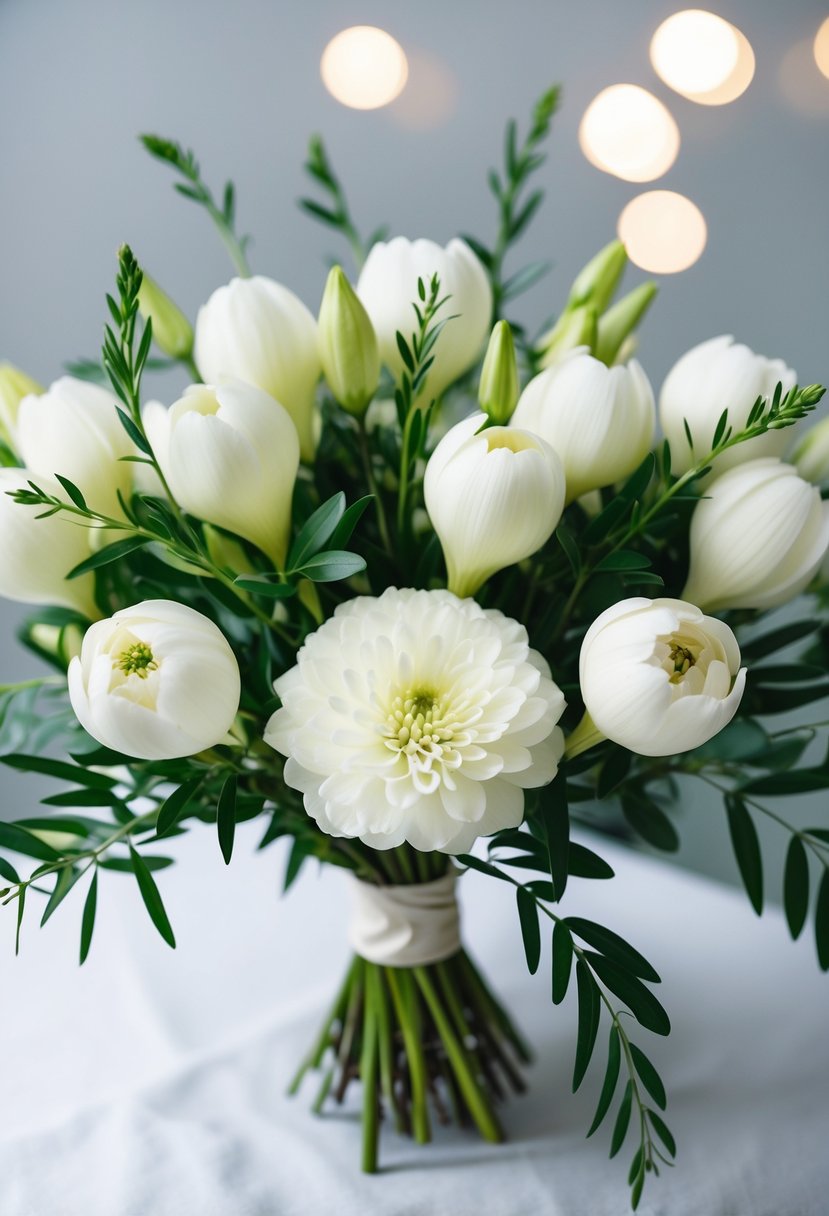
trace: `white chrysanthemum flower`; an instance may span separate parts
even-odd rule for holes
[[[266,727],[265,740],[287,758],[284,774],[287,784],[303,792],[306,809],[324,831],[337,836],[357,837],[376,849],[392,848],[406,841],[422,851],[466,852],[477,837],[520,824],[523,817],[523,789],[544,785],[555,776],[564,741],[557,724],[566,704],[542,656],[530,648],[526,629],[516,621],[447,592],[389,588],[380,598],[359,597],[346,602],[303,645],[296,666],[274,683],[282,704]]]

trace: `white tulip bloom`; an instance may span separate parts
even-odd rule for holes
[[[424,482],[425,506],[443,548],[447,566],[449,589],[461,597],[473,595],[492,574],[533,554],[545,543],[557,525],[564,507],[565,481],[560,459],[547,443],[530,432],[511,426],[482,428],[487,417],[477,412],[451,428],[439,443],[427,464]]]
[[[14,448],[16,444],[17,418],[20,403],[25,397],[33,394],[38,395],[45,391],[43,387],[24,372],[8,362],[0,362],[0,437]]]
[[[69,694],[74,712],[84,729],[103,746],[139,759],[162,760],[191,755],[222,742],[234,721],[240,698],[240,676],[237,661],[224,635],[212,621],[194,609],[173,601],[151,600],[116,612],[113,617],[95,623],[85,633],[79,657],[73,658],[68,671]]]
[[[195,327],[194,360],[205,382],[217,384],[228,378],[236,378],[265,390],[286,409],[297,429],[303,460],[310,462],[315,454],[319,424],[314,405],[315,388],[321,373],[316,321],[304,303],[286,287],[266,277],[256,276],[247,279],[237,278],[215,291],[199,311]]]
[[[740,667],[740,651],[732,631],[721,621],[705,616],[695,605],[677,600],[634,597],[613,605],[598,617],[585,636],[580,655],[580,687],[587,711],[600,734],[633,752],[651,756],[669,755],[695,749],[723,729],[735,715],[745,687],[746,669]]]
[[[736,431],[744,427],[751,409],[758,397],[770,398],[778,382],[782,382],[784,394],[796,384],[796,373],[781,360],[759,356],[728,334],[702,342],[682,356],[667,375],[660,393],[659,411],[662,428],[670,444],[672,471],[681,475],[708,455],[720,416],[727,408],[729,425]],[[763,456],[780,456],[784,451],[789,439],[784,430],[771,430],[766,434],[736,445],[717,458],[716,473]],[[689,447],[685,426],[686,419],[694,444],[693,450]]]
[[[438,398],[444,389],[475,363],[489,334],[492,306],[492,292],[485,268],[463,240],[453,239],[444,249],[428,238],[411,241],[401,236],[387,243],[379,242],[373,246],[362,269],[356,290],[371,319],[378,341],[381,360],[396,378],[404,367],[395,336],[398,330],[408,339],[417,326],[413,305],[418,300],[417,279],[422,279],[427,288],[432,276],[437,274],[440,281],[440,295],[450,297],[437,315],[437,320],[452,317],[439,336],[433,350],[434,362],[427,374],[426,394]]]
[[[287,412],[263,390],[239,381],[215,386],[193,384],[169,410],[151,402],[144,410],[145,430],[174,497],[185,510],[203,520],[226,529],[256,544],[279,568],[284,561],[290,532],[292,495],[299,461],[299,446],[296,430]]]
[[[590,355],[577,351],[533,378],[524,389],[512,418],[513,425],[529,430],[545,439],[558,454],[564,466],[568,503],[592,490],[611,485],[632,473],[652,447],[655,428],[655,405],[651,386],[641,366],[635,361],[626,366],[609,367]]]
[[[811,427],[793,448],[788,458],[796,468],[800,476],[816,485],[829,484],[829,416]]]
[[[304,794],[305,809],[325,833],[359,838],[372,848],[390,849],[406,841],[419,850],[465,853],[477,837],[520,824],[523,817],[523,789],[544,785],[555,776],[563,742],[556,724],[566,705],[543,657],[530,648],[524,627],[494,610],[484,611],[474,600],[460,600],[449,592],[389,588],[378,598],[358,597],[339,605],[332,617],[306,639],[294,667],[274,683],[282,704],[266,726],[265,741],[286,757],[284,781]]]
[[[132,465],[120,457],[138,454],[122,425],[117,413],[118,399],[110,392],[97,385],[66,376],[56,380],[44,394],[26,396],[20,404],[17,422],[17,446],[25,466],[37,474],[65,476],[79,488],[91,509],[113,517],[122,517],[118,492],[128,499],[131,491]]]
[[[765,610],[786,603],[806,587],[820,566],[829,545],[829,502],[822,502],[817,488],[804,481],[793,467],[774,458],[761,458],[731,469],[714,479],[695,507],[690,528],[690,573],[683,595],[708,609],[748,608]]]
[[[94,601],[94,576],[90,573],[69,581],[64,577],[72,568],[91,556],[90,531],[61,513],[38,519],[44,508],[19,504],[10,497],[11,492],[29,488],[30,479],[46,493],[68,501],[62,487],[50,477],[17,468],[0,468],[0,596],[24,603],[58,605],[75,609],[90,618],[98,616]]]

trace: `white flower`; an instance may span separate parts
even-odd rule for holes
[[[585,636],[580,655],[580,683],[583,700],[594,725],[605,737],[638,754],[653,756],[669,755],[694,749],[719,732],[733,718],[743,694],[746,671],[740,668],[740,652],[732,631],[724,623],[704,615],[695,605],[678,600],[634,598],[613,605],[596,619]]]
[[[438,444],[427,465],[424,482],[425,504],[434,528],[441,541],[447,565],[449,589],[461,596],[473,595],[491,574],[533,554],[546,542],[559,521],[564,505],[564,474],[558,456],[542,438],[512,426],[481,428],[486,421],[484,414],[474,414],[451,428]]]
[[[72,660],[68,673],[69,696],[75,713],[84,729],[102,745],[132,757],[157,761],[191,755],[222,742],[234,720],[240,697],[240,676],[236,659],[222,632],[208,618],[193,609],[173,601],[151,600],[116,612],[113,617],[93,624],[85,634],[80,655]]]
[[[389,589],[378,599],[359,597],[343,603],[300,649],[297,665],[274,683],[282,704],[266,726],[265,741],[286,756],[285,782],[303,792],[306,810],[324,831],[337,836],[358,837],[375,849],[392,848],[406,841],[421,851],[465,852],[477,837],[520,824],[523,816],[523,789],[544,785],[555,775],[563,744],[557,724],[565,703],[544,659],[530,648],[525,628],[516,622],[448,592]]]
[[[395,339],[398,330],[408,339],[417,326],[413,305],[418,301],[417,281],[422,279],[427,289],[433,275],[437,274],[440,281],[440,295],[450,297],[437,315],[437,320],[450,317],[433,348],[434,362],[427,375],[426,393],[434,398],[475,363],[489,332],[492,307],[492,295],[488,277],[481,263],[463,240],[454,239],[444,248],[427,239],[409,240],[397,237],[388,243],[378,242],[372,247],[359,277],[357,292],[369,315],[378,339],[381,360],[397,378],[404,365]]]
[[[138,454],[126,433],[116,411],[118,400],[113,394],[97,385],[67,376],[56,380],[44,394],[26,396],[20,404],[17,422],[17,445],[24,464],[35,473],[65,476],[79,488],[91,509],[110,516],[121,517],[118,492],[128,498],[131,491],[132,471],[130,462],[119,460],[122,456]]]
[[[702,342],[682,356],[667,375],[660,394],[659,407],[661,425],[670,444],[673,473],[682,474],[710,453],[716,427],[724,410],[728,409],[728,424],[736,431],[744,427],[751,409],[758,397],[770,398],[778,382],[782,382],[784,395],[796,383],[796,373],[780,359],[768,359],[735,342],[731,335],[724,335]],[[765,455],[781,456],[789,439],[784,430],[773,430],[764,435],[734,446],[716,459],[716,473]],[[694,443],[693,451],[689,446],[685,426],[686,420]]]
[[[64,577],[72,568],[91,556],[90,531],[61,513],[38,519],[45,508],[19,504],[10,497],[11,492],[29,488],[29,478],[46,493],[67,501],[67,497],[60,485],[50,477],[15,468],[0,468],[0,596],[25,603],[59,605],[75,609],[88,617],[98,616],[94,602],[94,577],[90,573],[69,581]]]
[[[655,429],[655,407],[652,389],[645,373],[637,362],[610,368],[588,354],[578,351],[538,375],[526,385],[512,418],[513,425],[525,428],[544,438],[559,455],[564,466],[568,503],[591,490],[614,484],[633,472],[651,448]]]
[[[0,436],[14,448],[16,444],[17,419],[20,402],[28,395],[44,393],[43,387],[21,370],[7,362],[1,362],[0,367]]]
[[[822,502],[818,489],[804,481],[793,467],[773,458],[761,458],[728,470],[706,487],[706,496],[695,505],[690,528],[690,575],[682,595],[708,609],[748,608],[765,610],[786,603],[806,587],[817,571],[829,546],[829,502]]]
[[[264,391],[244,382],[229,382],[218,386],[192,385],[169,410],[153,402],[144,409],[144,423],[150,443],[175,499],[185,510],[207,522],[223,527],[256,544],[279,567],[285,559],[290,527],[292,495],[299,461],[299,447],[296,431],[286,411]]]
[[[811,427],[794,447],[789,456],[789,460],[797,469],[799,475],[806,480],[818,485],[829,483],[829,416]]]
[[[265,390],[289,412],[298,432],[303,460],[312,461],[316,446],[318,425],[314,405],[315,387],[321,372],[316,323],[312,314],[297,296],[281,284],[260,275],[245,279],[236,278],[213,293],[198,313],[195,330],[194,359],[204,381],[216,384],[227,378],[237,378]]]

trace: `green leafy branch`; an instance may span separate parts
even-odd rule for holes
[[[490,248],[473,236],[463,236],[488,271],[493,291],[493,323],[501,316],[503,305],[533,285],[549,268],[549,263],[534,263],[523,268],[508,278],[504,279],[504,263],[512,246],[526,230],[544,198],[544,191],[537,189],[524,199],[522,194],[529,180],[547,158],[539,150],[549,133],[553,117],[560,105],[561,89],[556,85],[547,90],[535,105],[530,129],[519,148],[516,122],[511,120],[506,128],[503,171],[501,176],[495,169],[489,171],[488,184],[499,206],[499,226],[494,246]]]
[[[247,248],[251,237],[237,235],[235,225],[235,186],[229,179],[225,184],[219,204],[202,178],[199,165],[192,150],[186,150],[177,142],[151,134],[144,134],[139,137],[142,144],[152,157],[174,168],[186,180],[173,185],[176,191],[204,208],[212,219],[240,277],[250,277],[251,272],[247,258]]]
[[[312,198],[304,197],[298,201],[300,208],[320,222],[340,232],[349,245],[357,270],[361,268],[373,245],[384,239],[388,233],[387,225],[382,226],[374,231],[363,241],[352,218],[343,187],[333,169],[322,139],[319,135],[313,135],[309,141],[305,170],[322,188],[328,197],[327,203],[323,204]]]

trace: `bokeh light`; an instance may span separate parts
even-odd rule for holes
[[[814,55],[815,61],[820,71],[825,77],[829,78],[829,17],[827,17],[821,25],[815,37],[814,44]]]
[[[778,70],[778,85],[783,98],[792,109],[805,116],[822,119],[829,115],[829,86],[818,65],[816,49],[817,40],[805,39],[790,46],[780,62]]]
[[[585,156],[597,168],[628,181],[643,182],[654,180],[666,172],[675,161],[680,145],[679,129],[669,111],[653,94],[638,86],[630,84],[618,84],[606,88],[595,97],[584,113],[579,128],[579,141]]]
[[[324,84],[335,99],[349,107],[364,110],[379,108],[390,103],[402,92],[408,78],[408,62],[402,47],[390,34],[376,27],[368,26],[356,26],[341,31],[326,45],[321,59],[320,70]]]
[[[658,274],[676,273],[686,269],[696,262],[704,250],[707,238],[707,229],[704,217],[698,207],[687,197],[671,191],[656,190],[640,194],[629,202],[620,215],[618,223],[618,236],[625,246],[631,261],[645,271]]]
[[[410,48],[407,55],[409,70],[407,83],[403,92],[394,102],[389,112],[392,119],[403,128],[416,131],[434,130],[445,124],[451,117],[457,108],[460,93],[460,86],[456,75],[445,61],[433,53]]]
[[[699,104],[720,105],[733,101],[747,89],[754,75],[755,59],[751,44],[741,31],[721,17],[705,10],[691,9],[673,14],[658,27],[651,41],[650,56],[654,69],[663,81],[682,96]]]

